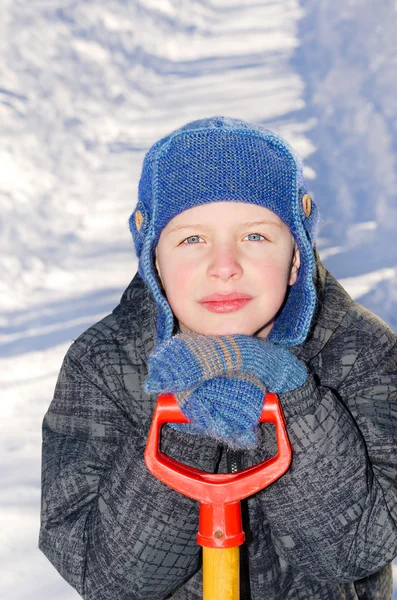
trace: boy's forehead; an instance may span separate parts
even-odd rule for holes
[[[250,223],[263,222],[280,226],[283,223],[276,213],[267,208],[250,203],[232,201],[228,202],[222,201],[203,204],[183,211],[170,220],[165,228],[168,232],[185,227],[199,225],[214,228],[223,227],[227,224],[234,225],[246,225]]]

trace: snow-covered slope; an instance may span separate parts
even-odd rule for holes
[[[260,122],[284,136],[306,159],[306,174],[314,197],[324,215],[318,244],[326,264],[352,294],[396,328],[397,286],[396,209],[396,81],[395,3],[289,0],[260,2],[216,0],[212,3],[190,0],[95,1],[59,0],[3,0],[0,24],[0,118],[1,122],[0,167],[0,325],[1,363],[0,446],[3,482],[0,494],[0,596],[12,600],[71,600],[78,597],[36,548],[39,524],[41,421],[51,397],[62,359],[72,339],[111,310],[138,268],[126,222],[136,203],[138,177],[144,153],[156,139],[191,119],[220,114]]]
[[[397,329],[397,279],[396,275],[397,255],[397,106],[396,95],[397,43],[395,35],[397,24],[396,3],[391,1],[377,3],[366,0],[346,2],[329,0],[319,3],[312,0],[302,1],[305,17],[299,21],[299,37],[301,43],[291,62],[305,83],[305,107],[301,114],[315,119],[315,124],[310,131],[309,137],[317,151],[309,158],[309,164],[317,175],[312,187],[323,217],[319,247],[327,267],[339,278],[345,278],[346,287],[364,304],[384,318],[393,328]],[[357,288],[359,275],[365,287]]]

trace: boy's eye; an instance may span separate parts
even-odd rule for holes
[[[201,236],[194,235],[192,236],[191,236],[185,239],[182,243],[185,244],[186,241],[187,243],[189,239],[190,240],[197,238],[195,239],[203,239],[199,237]],[[185,245],[193,245],[188,243],[188,244]]]
[[[195,235],[193,235],[183,240],[182,244],[188,245],[192,245],[196,242],[191,243],[187,240],[198,239],[203,239],[199,237],[201,236]],[[263,235],[254,233],[256,234],[247,234],[246,238],[247,237],[252,236],[256,236],[261,238],[265,241],[265,237]],[[263,240],[255,239],[250,241],[260,242]]]
[[[261,237],[264,241],[265,237],[263,235],[259,234],[248,234],[247,237],[250,236],[254,236]],[[256,239],[258,240],[253,240],[251,241],[256,241],[260,242],[261,240]]]

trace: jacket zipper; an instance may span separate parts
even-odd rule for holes
[[[246,540],[240,547],[240,600],[251,600],[249,576],[249,558]],[[242,453],[226,447],[226,456],[227,472],[234,473],[242,469]],[[241,501],[242,522],[244,531],[247,532],[248,528],[248,513],[247,500],[245,499]]]

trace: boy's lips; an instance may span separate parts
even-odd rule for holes
[[[229,294],[221,294],[217,293],[203,298],[200,302],[208,311],[215,313],[228,313],[237,311],[244,307],[252,298],[252,296],[242,293],[234,292]]]
[[[229,294],[221,294],[217,293],[204,297],[199,301],[200,303],[211,302],[224,302],[222,303],[229,302],[239,300],[249,300],[253,297],[244,293],[233,292]]]

